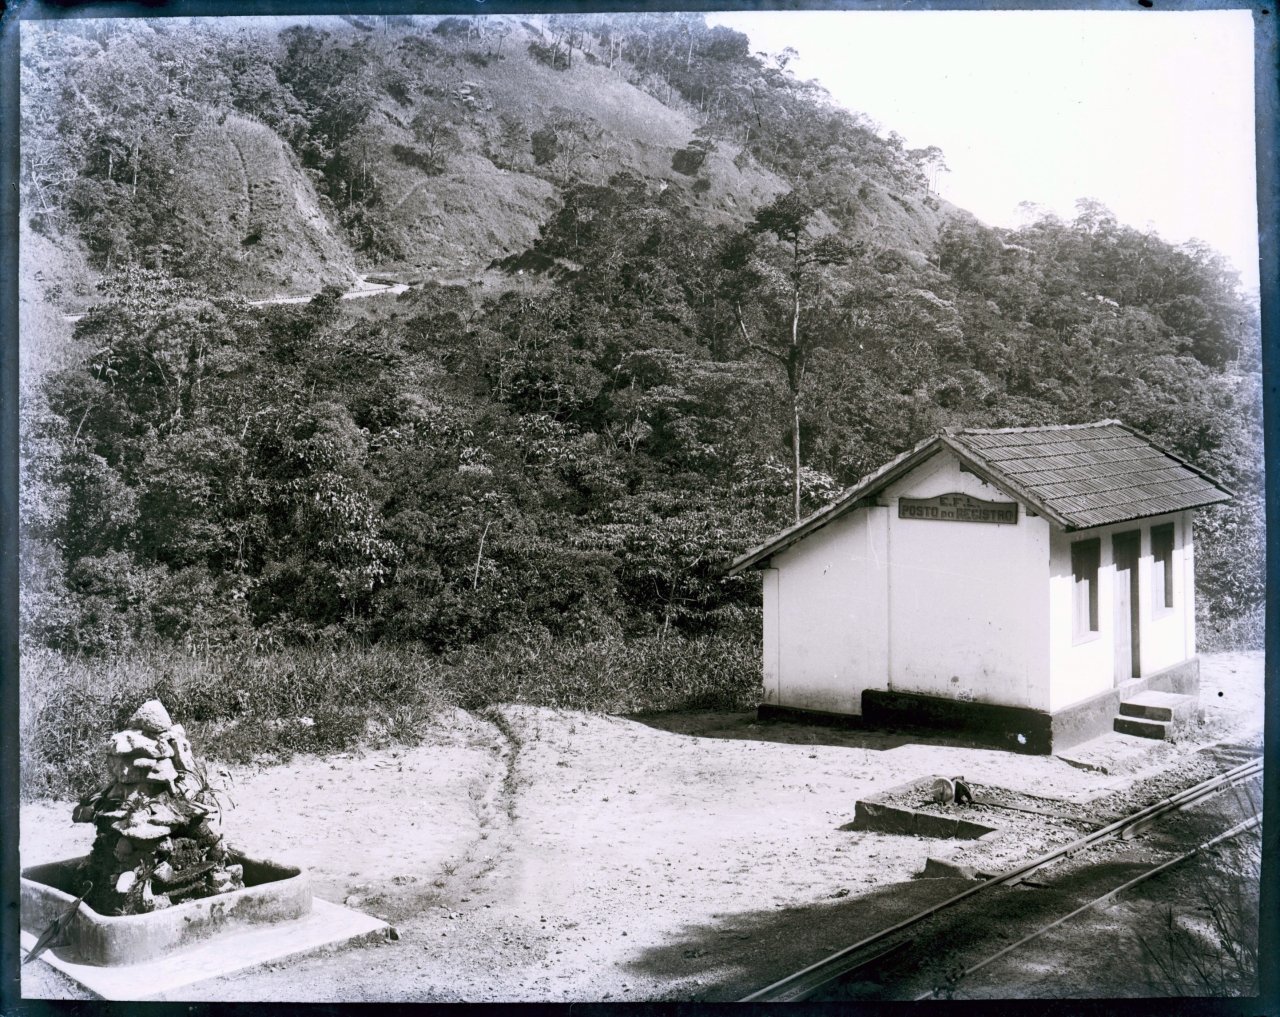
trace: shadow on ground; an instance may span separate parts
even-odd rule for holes
[[[803,907],[781,907],[726,915],[721,922],[686,926],[663,945],[650,948],[626,966],[637,975],[682,983],[673,992],[672,998],[712,1001],[736,1001],[861,939],[872,931],[891,925],[974,884],[965,879],[935,879],[887,885],[866,894]],[[689,980],[698,979],[701,988],[689,993]]]
[[[706,711],[681,711],[666,713],[640,713],[627,715],[626,719],[666,732],[700,737],[760,741],[775,743],[848,747],[882,751],[910,744],[950,747],[992,749],[991,744],[952,733],[910,731],[893,729],[875,729],[775,720],[758,720],[754,712]]]
[[[627,965],[634,973],[677,983],[671,998],[711,1002],[738,1000],[975,885],[970,879],[919,879],[883,886],[862,896],[806,906],[768,909],[723,916],[722,922],[688,926],[663,945],[649,949]],[[1146,866],[1139,862],[1104,862],[1056,886],[994,888],[983,895],[976,911],[963,903],[905,934],[915,939],[910,952],[886,962],[884,969],[829,991],[819,999],[840,1000],[909,998],[945,981],[945,973],[990,954],[1027,932],[1067,913],[1102,890],[1118,885]],[[1035,985],[1032,971],[1025,971],[1025,988]],[[700,986],[690,994],[690,984],[695,978]]]

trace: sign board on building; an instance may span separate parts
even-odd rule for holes
[[[981,500],[961,493],[951,493],[923,499],[899,498],[899,518],[933,520],[1016,524],[1018,520],[1018,507],[1016,502],[997,502]]]

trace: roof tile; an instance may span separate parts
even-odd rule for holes
[[[952,431],[951,439],[1071,525],[1082,528],[1228,501],[1230,493],[1195,469],[1150,444],[1145,438],[1111,421],[1090,425],[1002,431]]]

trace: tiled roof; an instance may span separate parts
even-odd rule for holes
[[[1229,500],[1231,494],[1220,484],[1116,421],[1105,421],[1095,424],[1022,429],[954,431],[948,436],[1049,515],[1079,529],[1183,510]]]
[[[1113,419],[1096,423],[1028,428],[951,430],[929,437],[869,474],[827,506],[739,557],[729,569],[732,575],[765,560],[854,508],[870,503],[877,493],[946,447],[971,470],[1058,525],[1072,531],[1230,501],[1232,494],[1221,483]]]

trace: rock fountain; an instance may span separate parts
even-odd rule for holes
[[[221,796],[196,758],[183,726],[174,723],[161,701],[151,700],[139,707],[122,729],[109,737],[104,756],[103,784],[74,807],[72,820],[95,826],[95,836],[88,856],[25,868],[21,878],[22,944],[30,960],[39,958],[106,999],[185,998],[172,995],[199,981],[286,957],[389,934],[389,927],[378,919],[313,897],[308,874],[299,867],[248,857],[229,845],[221,832]]]

